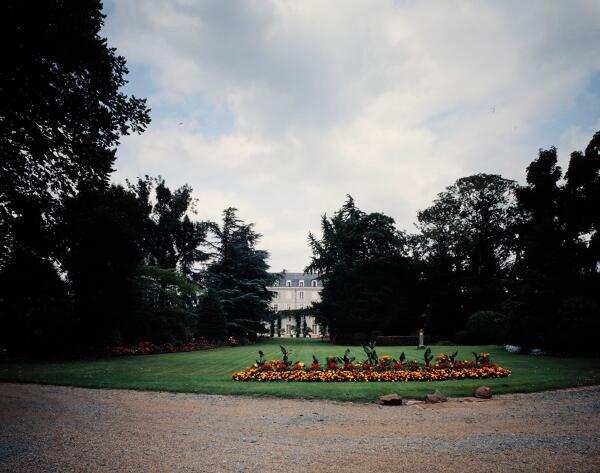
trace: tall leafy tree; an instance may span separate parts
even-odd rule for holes
[[[101,2],[97,0],[49,0],[35,5],[23,0],[7,0],[0,8],[0,31],[3,47],[12,53],[5,56],[0,74],[0,221],[0,266],[20,246],[27,245],[35,247],[40,235],[46,228],[62,198],[74,195],[79,188],[95,189],[106,188],[115,158],[115,151],[121,136],[143,131],[149,122],[148,110],[144,99],[126,96],[120,89],[126,84],[127,67],[125,62],[100,34],[104,19]],[[29,236],[14,232],[21,219],[39,220],[42,227]]]
[[[203,283],[216,291],[227,315],[228,329],[231,334],[252,337],[265,331],[265,322],[269,321],[270,312],[268,306],[272,296],[265,288],[273,283],[273,278],[268,272],[268,252],[255,248],[261,236],[256,232],[253,224],[246,224],[237,217],[237,209],[231,207],[224,210],[221,224],[214,223],[210,224],[210,230],[214,236],[212,260],[203,276]]]
[[[317,306],[319,320],[328,326],[331,333],[341,340],[349,338],[368,338],[371,331],[380,330],[396,334],[409,333],[418,327],[418,315],[422,309],[420,297],[419,265],[408,254],[407,237],[396,229],[393,218],[380,213],[364,213],[349,195],[343,206],[330,217],[323,216],[321,222],[322,237],[319,239],[310,233],[309,240],[313,254],[311,262],[306,270],[318,272],[324,284],[321,301]]]
[[[419,238],[419,254],[427,260],[431,297],[432,328],[440,335],[448,336],[463,326],[468,316],[478,310],[496,308],[501,304],[505,296],[514,242],[514,228],[517,218],[515,195],[516,183],[498,175],[478,174],[459,179],[438,196],[433,205],[418,214],[418,226],[421,231]]]
[[[0,38],[6,52],[0,74],[0,222],[0,280],[19,282],[22,297],[16,299],[13,284],[0,284],[0,319],[3,326],[21,327],[24,334],[37,334],[38,339],[55,340],[75,326],[63,317],[71,311],[64,278],[56,272],[61,263],[56,258],[67,250],[58,246],[64,239],[54,237],[65,200],[73,197],[80,191],[93,192],[106,190],[120,137],[133,132],[142,132],[150,122],[145,100],[123,94],[127,71],[125,62],[100,34],[104,18],[99,0],[51,0],[34,4],[21,0],[8,0],[0,5]],[[67,326],[68,330],[52,329],[56,327]]]
[[[557,164],[556,147],[540,151],[538,157],[527,167],[526,178],[527,185],[519,188],[517,193],[519,208],[522,215],[522,221],[517,229],[519,237],[515,272],[520,281],[516,295],[508,303],[511,319],[511,341],[527,347],[540,343],[544,324],[551,325],[555,324],[556,308],[560,301],[563,284],[571,284],[568,274],[568,255],[565,251],[564,238],[564,229],[559,217],[561,194],[561,184],[562,170]]]
[[[144,233],[144,242],[145,260],[148,265],[176,269],[191,278],[197,265],[207,259],[208,255],[202,248],[206,241],[208,223],[192,221],[190,216],[196,213],[194,200],[192,196],[193,189],[187,184],[172,191],[161,177],[153,178],[147,176],[143,179],[139,178],[136,184],[129,184],[129,188],[138,196],[140,207],[146,212],[146,227]]]
[[[201,289],[196,280],[200,264],[209,257],[203,250],[203,246],[206,242],[207,226],[205,222],[193,221],[190,217],[195,214],[195,202],[192,196],[192,188],[186,184],[172,191],[161,177],[153,178],[146,176],[133,184],[129,183],[129,190],[137,196],[138,205],[144,216],[144,227],[142,233],[143,261],[138,282],[140,301],[138,309],[138,317],[148,338],[159,341],[184,341],[196,333],[197,304]]]
[[[527,185],[518,190],[518,201],[523,217],[519,226],[518,253],[516,264],[517,290],[507,303],[510,313],[510,340],[526,347],[541,346],[557,351],[576,351],[593,350],[594,340],[588,335],[600,331],[600,299],[598,293],[600,262],[598,231],[600,221],[597,210],[600,206],[600,133],[596,133],[585,151],[572,153],[564,182],[561,169],[557,164],[556,148],[540,150],[539,155],[527,168]]]

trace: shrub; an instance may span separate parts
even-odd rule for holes
[[[494,311],[478,311],[471,315],[466,322],[465,330],[458,332],[455,338],[458,343],[486,344],[503,342],[505,337],[505,315]]]

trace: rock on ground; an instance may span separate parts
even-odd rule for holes
[[[0,472],[304,472],[448,472],[565,471],[600,472],[600,387],[529,394],[502,395],[483,402],[470,398],[437,404],[418,403],[396,408],[369,404],[192,394],[89,389],[0,383]]]
[[[476,389],[474,393],[474,397],[481,399],[491,399],[493,394],[490,387],[486,386],[481,386]]]

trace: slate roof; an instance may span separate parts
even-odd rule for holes
[[[300,280],[304,280],[304,287],[312,287],[312,281],[315,280],[317,281],[317,287],[322,288],[324,283],[319,279],[317,273],[313,273],[287,272],[287,270],[284,274],[283,272],[277,273],[273,273],[273,275],[276,279],[278,283],[279,287],[286,287],[286,282],[291,280],[291,287],[300,287]]]

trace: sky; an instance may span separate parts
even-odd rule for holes
[[[106,22],[103,34],[126,60],[130,71],[126,93],[148,98],[152,122],[145,134],[124,137],[117,153],[115,181],[160,174],[172,188],[187,184],[193,186],[198,219],[218,220],[223,209],[236,206],[243,221],[252,222],[263,236],[259,247],[269,251],[271,270],[301,271],[309,262],[308,232],[319,234],[321,216],[338,210],[350,193],[361,210],[383,212],[395,218],[398,228],[414,233],[417,211],[430,205],[437,194],[458,178],[485,171],[523,182],[526,168],[540,149],[556,145],[563,167],[572,151],[583,148],[600,125],[600,1],[454,1],[312,0],[290,1],[110,0],[105,3]]]

